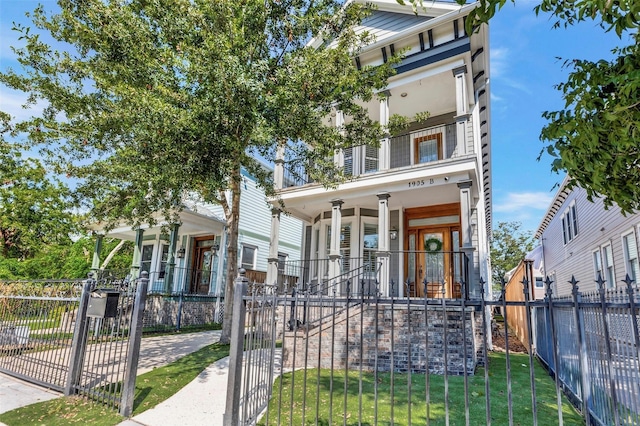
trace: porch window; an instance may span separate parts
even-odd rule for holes
[[[242,245],[241,263],[241,267],[245,269],[249,269],[251,270],[255,269],[256,256],[257,252],[257,247],[248,245]]]
[[[437,133],[414,138],[415,148],[415,164],[426,163],[443,159],[442,133]]]
[[[288,254],[284,253],[278,252],[278,270],[279,274],[284,274],[285,272],[285,268],[288,257]]]
[[[149,274],[151,271],[151,261],[152,261],[154,245],[143,245],[142,249],[140,267],[140,272],[145,271]]]
[[[364,260],[365,272],[375,272],[375,267],[376,253],[378,246],[379,239],[378,234],[378,229],[377,225],[373,224],[368,224],[364,223],[364,230],[363,255]]]
[[[161,249],[161,253],[159,269],[159,277],[160,279],[164,278],[167,262],[169,249],[169,245],[163,244]]]
[[[346,272],[350,270],[351,227],[351,224],[346,224],[341,226],[340,233],[340,247],[339,247],[341,258],[341,271]],[[330,253],[331,235],[331,226],[327,226],[326,241],[326,247],[327,253]]]
[[[625,260],[626,270],[631,279],[637,283],[637,280],[640,276],[638,257],[637,242],[633,231],[622,236],[623,244],[623,249]]]
[[[378,156],[379,152],[377,147],[369,146],[368,145],[364,147],[365,151],[364,166],[364,173],[370,173],[378,171]]]

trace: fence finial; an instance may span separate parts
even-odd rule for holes
[[[505,297],[506,287],[506,282],[504,277],[501,277],[500,282],[501,290],[501,294],[503,298]]]
[[[580,292],[577,284],[580,282],[577,280],[576,280],[574,275],[573,274],[570,281],[568,281],[572,286],[572,294],[576,295]]]
[[[244,268],[240,268],[238,271],[238,277],[244,277],[246,274],[246,270]]]
[[[621,281],[625,283],[627,288],[627,292],[629,295],[630,297],[633,293],[633,286],[632,286],[635,281],[628,275],[630,274],[626,274],[625,279]]]
[[[547,276],[545,281],[546,291],[545,289],[545,294],[547,298],[551,298],[553,293],[552,289],[551,285],[552,287],[553,280],[551,280],[549,276]]]
[[[594,281],[598,284],[598,288],[599,292],[604,292],[605,290],[604,285],[606,281],[606,280],[603,279],[601,273],[599,272],[596,280]]]
[[[486,282],[484,281],[483,277],[480,277],[479,283],[480,285],[481,299],[484,300],[485,298],[485,286]]]

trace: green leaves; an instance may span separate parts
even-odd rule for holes
[[[509,271],[518,265],[534,247],[534,243],[531,230],[521,231],[521,222],[499,222],[493,231],[490,250],[492,269],[493,286],[499,288],[500,281],[505,275]]]

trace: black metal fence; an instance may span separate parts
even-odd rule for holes
[[[572,297],[551,298],[551,281],[547,281],[547,297],[544,304],[534,308],[534,325],[537,355],[558,379],[559,384],[582,411],[589,413],[588,421],[594,424],[640,425],[640,343],[638,329],[640,314],[635,299],[638,289],[627,276],[624,289],[604,290],[604,280],[598,279],[600,290],[594,293],[581,294],[578,289],[578,281],[572,279],[573,293]]]
[[[570,424],[639,425],[640,392],[638,328],[637,287],[628,283],[627,296],[617,293],[582,296],[576,289],[573,297],[530,300],[527,279],[522,280],[524,301],[488,300],[482,291],[478,299],[469,299],[462,279],[462,298],[430,298],[425,287],[422,297],[396,297],[392,282],[388,298],[378,292],[341,293],[336,290],[363,280],[354,270],[344,282],[334,283],[336,291],[314,292],[300,287],[290,294],[281,294],[274,288],[252,289],[241,276],[236,286],[225,425],[274,424],[393,424],[398,425],[463,424],[530,425]],[[492,308],[501,307],[506,316],[510,305],[524,310],[528,337],[522,345],[503,322],[491,321]],[[483,289],[485,283],[480,280],[478,288]]]
[[[67,395],[80,394],[118,408],[123,415],[129,415],[132,409],[142,325],[142,317],[147,291],[148,279],[144,274],[142,279],[129,281],[124,286],[122,280],[110,280],[105,278],[74,281],[19,282],[3,283],[0,295],[0,371],[42,385],[61,391]]]

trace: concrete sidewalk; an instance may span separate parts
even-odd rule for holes
[[[221,333],[220,331],[208,331],[199,333],[191,333],[167,335],[142,339],[138,371],[138,375],[168,364],[186,355],[218,341]],[[46,389],[0,373],[0,414],[8,411],[35,403],[52,399],[62,396],[59,392]],[[226,391],[226,372],[224,372],[224,386],[216,385],[216,389]],[[210,375],[221,375],[216,369],[210,371]],[[194,423],[179,422],[178,424],[188,425]],[[211,407],[211,399],[204,404]],[[165,422],[156,423],[166,425],[173,424]],[[201,376],[212,368],[210,366]],[[220,367],[221,372],[223,368],[224,362]],[[200,379],[200,375],[196,380]]]
[[[155,407],[119,424],[119,426],[166,426],[170,425],[181,426],[196,426],[203,425],[222,426],[225,408],[229,358],[227,357],[216,362],[207,368],[195,379],[177,393]]]

